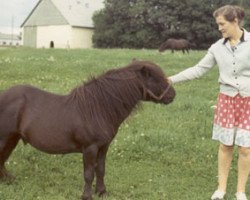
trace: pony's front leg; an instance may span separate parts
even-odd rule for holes
[[[105,182],[104,184],[105,168],[105,164],[106,156],[109,146],[110,145],[108,145],[99,149],[99,151],[97,157],[96,174],[96,193],[101,197],[106,195],[107,194],[106,189]]]
[[[92,185],[94,178],[95,167],[97,154],[98,152],[98,148],[96,145],[92,145],[83,150],[83,154],[84,172],[84,178],[85,182],[84,189],[83,193],[82,200],[92,200]]]
[[[20,138],[17,134],[12,134],[14,135],[9,136],[9,138],[4,138],[2,137],[0,141],[0,180],[14,180],[14,176],[13,176],[6,170],[5,165],[6,160],[7,160],[16,146]]]

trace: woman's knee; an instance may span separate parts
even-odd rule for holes
[[[238,154],[245,157],[250,156],[250,147],[240,147],[239,145],[238,150]]]
[[[231,146],[225,145],[221,143],[219,147],[219,150],[226,153],[227,152],[232,152],[234,148],[234,146]]]

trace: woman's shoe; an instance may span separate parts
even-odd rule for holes
[[[218,190],[216,190],[213,194],[211,198],[211,200],[223,200],[226,193],[226,192]]]
[[[242,192],[238,192],[234,195],[236,196],[236,200],[248,200],[245,193]]]

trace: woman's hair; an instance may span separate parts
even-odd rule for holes
[[[226,5],[222,7],[221,7],[214,11],[213,15],[215,18],[219,16],[223,16],[227,21],[231,22],[235,20],[237,18],[240,25],[243,20],[245,16],[245,12],[243,8],[239,6],[233,5]]]

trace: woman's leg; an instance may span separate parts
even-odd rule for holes
[[[237,192],[241,192],[245,193],[245,189],[249,174],[250,170],[250,148],[242,147],[238,147],[238,155],[239,153],[238,162],[238,177]]]
[[[226,192],[227,182],[228,176],[230,169],[231,164],[233,156],[233,152],[234,148],[233,146],[229,146],[222,144],[221,143],[219,147],[218,158],[218,190]]]

